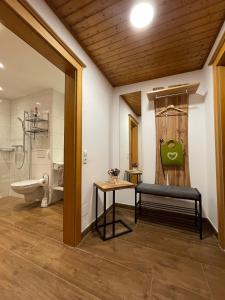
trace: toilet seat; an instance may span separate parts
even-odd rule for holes
[[[44,199],[45,191],[46,187],[47,189],[49,188],[48,184],[48,180],[42,178],[38,180],[33,179],[20,181],[12,183],[11,182],[11,187],[12,189],[15,193],[24,195],[25,201],[30,203],[36,201],[42,201],[43,199],[45,200],[45,204],[44,202],[43,207],[47,207],[47,203],[45,197]]]
[[[11,187],[17,188],[24,187],[24,188],[28,187],[32,188],[30,187],[36,187],[40,186],[40,181],[38,180],[34,180],[30,179],[32,180],[27,180],[23,181],[15,182],[11,184]]]

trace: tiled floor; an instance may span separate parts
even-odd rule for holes
[[[62,201],[46,209],[41,209],[38,205],[26,206],[22,200],[14,198],[0,199],[0,300],[37,300],[112,299],[154,299],[163,300],[168,299],[189,300],[206,299],[225,300],[225,253],[218,248],[216,239],[212,232],[205,230],[205,237],[202,242],[195,233],[140,221],[135,227],[133,223],[133,211],[117,208],[117,215],[121,215],[135,230],[131,233],[103,243],[96,233],[89,233],[77,249],[73,249],[62,244]]]

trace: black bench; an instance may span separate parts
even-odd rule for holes
[[[135,223],[137,223],[138,215],[138,208],[140,216],[142,208],[146,208],[146,205],[143,205],[141,195],[144,194],[173,198],[185,200],[194,201],[194,209],[180,206],[170,205],[157,203],[153,206],[148,207],[158,210],[166,210],[175,212],[180,213],[185,213],[189,215],[193,215],[195,218],[195,225],[199,227],[200,240],[202,237],[202,204],[201,195],[199,191],[195,188],[183,187],[168,185],[149,184],[145,183],[141,183],[136,186],[135,192]],[[139,200],[138,197],[138,193],[139,195]]]

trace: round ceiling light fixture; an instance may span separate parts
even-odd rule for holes
[[[137,4],[132,8],[130,15],[130,21],[133,26],[137,28],[143,28],[149,25],[151,22],[153,18],[154,14],[154,10],[152,5],[146,2],[142,2]]]

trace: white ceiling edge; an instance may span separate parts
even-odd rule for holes
[[[41,91],[52,89],[64,94],[65,90],[65,74],[21,39],[0,23],[0,62],[4,64],[4,69],[0,69],[0,85],[3,89],[0,93],[0,99],[14,99],[23,97],[40,92]]]

